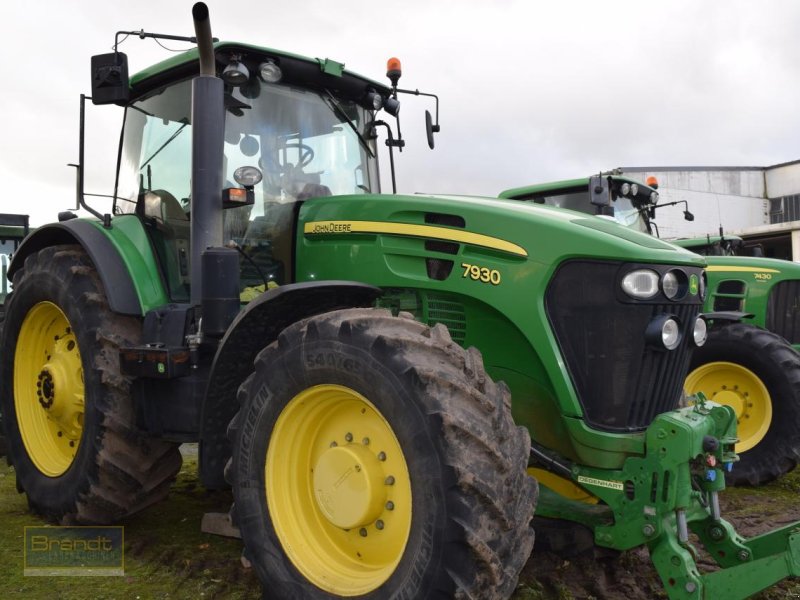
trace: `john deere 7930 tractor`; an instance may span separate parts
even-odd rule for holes
[[[797,304],[800,293],[800,267],[787,261],[757,257],[717,255],[710,240],[673,240],[676,245],[695,251],[698,245],[711,246],[706,255],[708,284],[704,307],[706,318],[712,323],[707,342],[693,353],[685,390],[690,394],[702,392],[710,399],[734,408],[738,422],[736,450],[741,459],[727,478],[729,482],[754,485],[766,483],[791,470],[800,462],[800,356],[795,352],[800,346],[800,315]],[[499,196],[610,217],[630,229],[651,234],[658,233],[653,221],[658,208],[686,201],[658,204],[657,181],[652,187],[620,175],[607,175],[602,198],[592,196],[589,178],[553,182],[507,190]],[[724,239],[716,238],[716,247],[722,250]],[[686,217],[693,218],[687,206]]]
[[[119,52],[93,58],[93,101],[125,108],[114,210],[95,219],[70,219],[40,228],[19,249],[10,268],[14,283],[2,343],[2,399],[11,454],[19,485],[35,510],[58,522],[110,522],[163,498],[180,462],[177,443],[200,441],[200,478],[207,487],[233,486],[233,514],[254,567],[271,598],[508,598],[533,545],[532,513],[539,498],[538,515],[588,526],[598,544],[621,550],[647,544],[671,598],[739,598],[800,571],[800,541],[791,526],[754,539],[742,539],[720,515],[717,499],[734,456],[736,425],[733,409],[704,402],[678,409],[692,349],[705,340],[703,260],[698,256],[603,220],[549,208],[488,198],[380,195],[375,128],[390,128],[378,110],[397,115],[399,65],[392,63],[389,86],[355,75],[336,63],[238,43],[212,44],[206,7],[195,5],[198,48],[130,77]],[[691,531],[723,568],[710,574],[697,571]],[[537,467],[542,487],[526,470]]]

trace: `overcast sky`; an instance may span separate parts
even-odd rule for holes
[[[403,97],[402,124],[408,148],[397,160],[398,190],[494,195],[507,187],[579,176],[619,166],[713,165],[764,166],[800,158],[800,3],[795,0],[760,2],[733,0],[475,1],[403,0],[399,2],[323,1],[282,2],[209,0],[212,33],[221,39],[241,41],[344,62],[347,68],[374,79],[384,80],[386,58],[397,55],[403,62],[402,87],[437,93],[442,101],[436,150],[428,150],[424,133],[424,109],[433,107],[420,98]],[[116,31],[124,29],[192,36],[191,1],[34,1],[4,3],[4,51],[1,58],[0,165],[0,212],[27,212],[38,226],[74,203],[74,170],[65,165],[77,160],[78,96],[90,92],[89,56],[110,51]],[[119,111],[112,107],[89,107],[88,191],[110,193],[99,173],[108,173],[102,158],[116,155]],[[123,43],[132,73],[171,54],[152,41],[135,38]]]

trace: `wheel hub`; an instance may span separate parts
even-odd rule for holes
[[[54,400],[54,384],[52,376],[48,370],[43,369],[38,376],[37,387],[37,394],[40,405],[46,410],[52,407]]]
[[[316,501],[320,511],[333,525],[346,530],[366,525],[375,521],[382,512],[386,497],[385,477],[379,461],[365,446],[353,445],[331,447],[320,456],[314,469],[313,482]]]

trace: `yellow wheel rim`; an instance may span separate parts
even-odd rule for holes
[[[354,596],[373,592],[389,579],[403,556],[409,535],[412,516],[410,476],[401,447],[389,423],[372,403],[354,390],[338,385],[319,385],[304,390],[288,403],[277,419],[268,445],[265,469],[265,484],[269,514],[282,547],[298,571],[317,587],[332,594]]]
[[[576,485],[571,481],[543,469],[532,467],[527,468],[528,474],[550,490],[570,500],[573,500],[588,504],[598,504],[600,499]]]
[[[28,312],[22,324],[14,356],[14,400],[19,432],[28,455],[38,470],[48,477],[59,477],[71,466],[79,446],[83,430],[84,408],[84,389],[82,365],[76,338],[67,318],[60,308],[53,303],[45,301],[37,304]]]
[[[735,411],[737,419],[737,432],[739,441],[736,445],[736,451],[740,453],[753,448],[765,437],[772,420],[772,404],[770,394],[762,381],[755,373],[739,364],[721,361],[708,363],[697,368],[688,375],[685,384],[686,392],[690,394],[701,392],[709,399],[720,404],[731,406]]]

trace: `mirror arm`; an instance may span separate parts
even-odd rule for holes
[[[180,36],[166,34],[148,33],[143,30],[137,31],[118,31],[116,34],[113,48],[115,53],[118,53],[119,37],[123,35],[127,36],[132,35],[137,36],[142,40],[146,38],[188,42],[195,44],[197,43],[197,38],[193,36],[192,37]],[[211,38],[214,43],[218,42],[219,38]]]
[[[76,167],[77,184],[76,185],[76,208],[82,208],[102,221],[105,228],[111,228],[111,214],[103,214],[90,207],[85,201],[84,186],[84,155],[85,121],[85,103],[87,99],[92,99],[81,93],[80,98],[79,134],[79,156],[77,165],[69,165]]]
[[[439,119],[439,99],[437,95],[431,93],[427,93],[421,92],[417,89],[415,90],[411,90],[396,88],[394,88],[395,93],[401,93],[419,96],[424,96],[431,97],[435,99],[435,123],[432,128],[433,132],[440,132]]]

